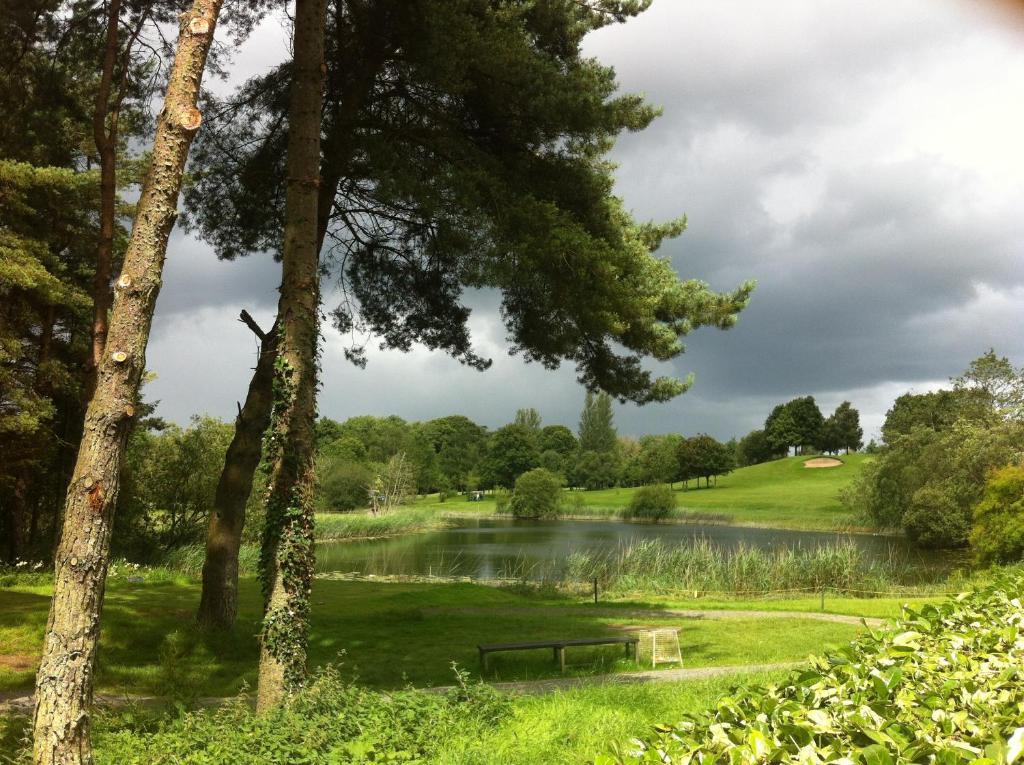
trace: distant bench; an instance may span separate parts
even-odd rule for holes
[[[478,645],[479,656],[483,671],[487,671],[489,654],[501,652],[551,648],[561,671],[565,671],[565,651],[566,647],[609,645],[624,645],[626,654],[636,659],[636,650],[639,638],[634,635],[627,636],[613,636],[594,638],[589,638],[535,641],[510,643]]]

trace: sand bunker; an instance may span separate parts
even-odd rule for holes
[[[835,458],[825,457],[819,457],[806,460],[803,464],[805,468],[830,468],[839,467],[845,464],[840,460]]]

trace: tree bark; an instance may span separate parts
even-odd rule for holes
[[[278,313],[280,344],[274,379],[274,407],[268,440],[270,473],[261,561],[264,607],[257,699],[259,711],[276,706],[302,685],[305,674],[310,592],[313,570],[313,491],[319,309],[319,257],[317,235],[321,118],[323,100],[325,0],[295,0],[293,78],[289,116],[286,207],[281,290]]]
[[[38,765],[74,765],[91,763],[90,720],[94,669],[109,552],[111,524],[119,487],[119,476],[129,423],[134,416],[141,374],[170,231],[174,224],[183,171],[192,139],[202,119],[195,105],[222,0],[195,0],[190,10],[182,16],[176,54],[156,132],[150,169],[140,199],[113,306],[106,345],[97,373],[96,389],[86,411],[84,431],[66,498],[63,530],[55,558],[54,591],[37,680],[34,722],[34,762]]]
[[[271,418],[274,367],[277,355],[277,324],[267,333],[263,333],[244,310],[241,318],[261,339],[260,352],[245,402],[236,418],[234,435],[225,455],[225,460],[216,491],[213,510],[210,519],[202,577],[202,593],[196,621],[207,629],[228,629],[233,625],[237,615],[238,585],[238,560],[245,520],[246,505],[251,493],[254,474],[262,455],[262,440]]]

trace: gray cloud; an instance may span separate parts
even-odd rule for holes
[[[760,285],[738,327],[726,333],[703,329],[687,340],[687,354],[662,368],[669,373],[695,372],[698,384],[680,400],[650,407],[620,406],[618,418],[622,432],[707,431],[724,438],[757,427],[774,402],[812,393],[829,409],[847,397],[862,408],[868,428],[877,428],[893,397],[910,388],[932,389],[989,346],[1022,362],[1024,341],[1014,329],[1024,320],[1024,224],[1018,210],[1024,194],[1024,108],[1006,94],[1024,90],[1024,35],[1005,29],[971,3],[947,0],[860,4],[787,0],[770,7],[718,0],[684,3],[661,0],[638,20],[597,33],[588,44],[590,53],[615,66],[625,90],[642,91],[665,112],[649,131],[624,137],[616,149],[618,190],[639,218],[663,219],[687,212],[690,230],[663,248],[682,276],[702,278],[721,290],[753,277]],[[546,420],[575,424],[582,396],[571,368],[551,372],[507,356],[494,294],[475,294],[473,327],[480,350],[496,359],[492,370],[482,375],[420,348],[408,354],[372,351],[367,371],[355,370],[341,359],[342,339],[327,331],[321,412],[332,417],[393,413],[415,420],[459,411],[493,427],[509,420],[517,406],[537,406]],[[160,377],[150,391],[175,420],[201,410],[228,417],[245,391],[253,341],[234,318],[243,306],[271,320],[279,268],[266,256],[219,264],[206,246],[178,232],[174,237],[149,358]],[[236,72],[252,75],[286,50],[277,22],[269,22],[243,52]]]

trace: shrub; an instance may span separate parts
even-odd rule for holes
[[[344,512],[368,506],[368,487],[373,483],[374,473],[368,465],[345,460],[323,460],[317,491],[320,508],[325,511]]]
[[[993,472],[986,483],[985,495],[974,511],[974,523],[970,536],[971,545],[979,562],[983,564],[1015,562],[1024,558],[1024,465],[1006,467]]]
[[[903,521],[907,536],[920,546],[928,548],[959,547],[966,544],[969,528],[968,516],[966,511],[958,505],[944,486],[924,486],[914,493]]]
[[[1024,672],[1019,655],[1024,613],[1018,599],[1024,586],[1024,577],[1019,570],[986,589],[915,610],[905,607],[903,616],[892,628],[866,634],[832,657],[814,659],[810,667],[796,672],[779,686],[734,689],[709,712],[684,717],[683,721],[657,727],[626,745],[596,758],[597,765],[628,765],[634,763],[805,763],[834,762],[901,765],[907,763],[1012,763],[1019,758],[1024,738],[1020,709],[1024,708]]]
[[[623,517],[655,521],[664,519],[670,516],[677,506],[677,495],[668,485],[662,484],[642,486],[634,493]]]
[[[421,763],[432,759],[457,732],[483,731],[504,719],[511,709],[508,700],[484,685],[469,686],[462,675],[455,690],[443,696],[414,691],[376,692],[344,682],[335,669],[326,669],[287,706],[258,715],[242,702],[210,711],[193,712],[160,724],[112,730],[101,725],[94,736],[96,765],[146,765],[172,762],[181,765],[262,765],[266,763],[324,763],[330,765],[354,765],[358,763]]]
[[[543,468],[536,468],[521,475],[516,481],[510,504],[513,515],[517,518],[556,518],[560,512],[562,488],[562,481],[559,476]]]

